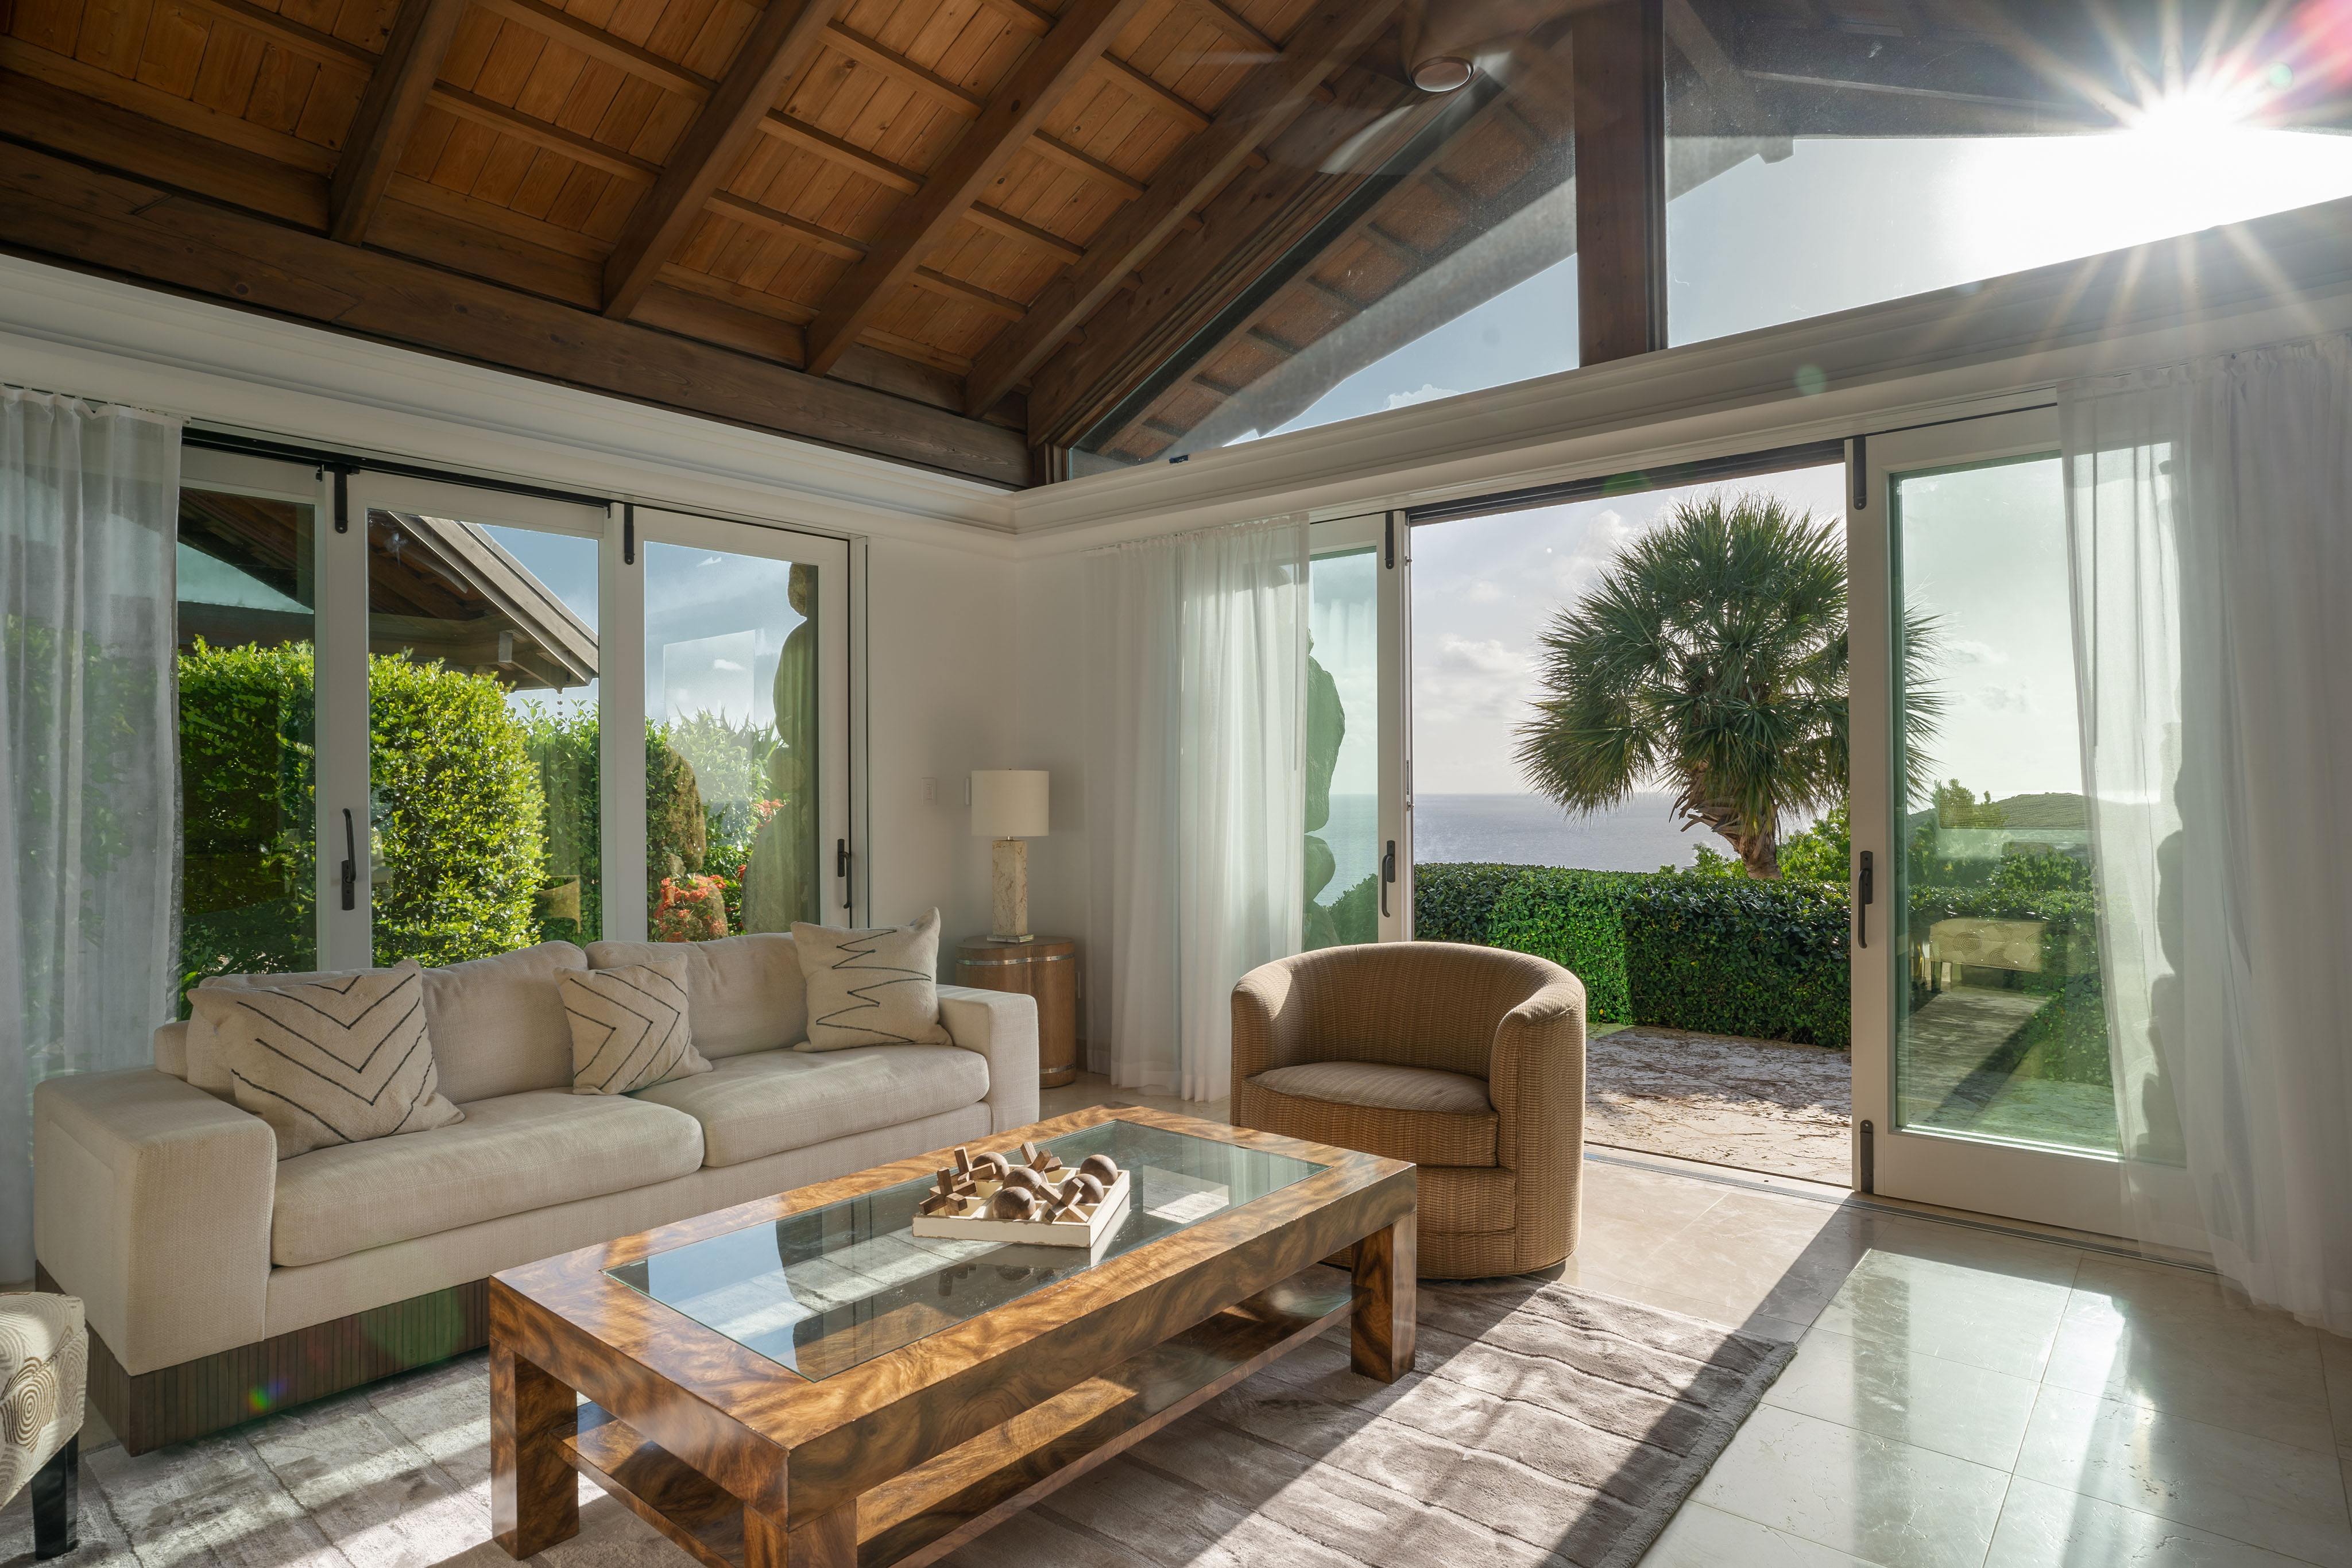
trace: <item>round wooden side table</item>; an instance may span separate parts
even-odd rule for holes
[[[1038,1010],[1040,1087],[1056,1087],[1072,1082],[1077,1074],[1077,944],[1074,938],[1040,936],[1026,943],[1004,943],[981,936],[959,944],[956,983],[972,988],[1028,994],[1035,999]]]

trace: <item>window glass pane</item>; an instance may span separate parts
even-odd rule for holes
[[[443,964],[518,949],[550,938],[585,942],[602,937],[597,765],[596,540],[377,508],[368,513],[371,739],[369,869],[374,961]]]
[[[1378,940],[1380,858],[1377,590],[1379,554],[1368,548],[1312,558],[1309,578],[1310,622],[1307,713],[1304,946],[1307,949]]]
[[[2053,455],[1898,476],[1894,486],[1898,585],[1911,627],[1899,673],[1903,691],[1927,694],[1937,711],[1899,727],[1896,778],[1910,779],[1898,858],[1901,874],[1895,1075],[1900,1124],[2024,1143],[2113,1153],[2116,1128],[2098,961],[2091,849],[2079,746],[2060,459]]]
[[[183,814],[181,973],[182,995],[204,978],[219,974],[313,969],[316,966],[313,727],[314,508],[299,503],[184,487],[180,495],[176,556],[180,709],[180,778]]]
[[[656,940],[709,940],[740,931],[785,931],[793,922],[823,920],[824,873],[819,852],[818,568],[813,564],[654,542],[645,545],[648,931]]]
[[[1221,312],[1163,346],[1164,371],[1125,402],[1103,412],[1079,441],[1078,472],[1186,454],[1571,369],[1579,362],[1568,26],[1565,11],[1431,6],[1420,27],[1414,59],[1475,61],[1467,83],[1437,93],[1358,74],[1349,90],[1365,96],[1354,127],[1334,143],[1273,138],[1264,187],[1292,195],[1244,248],[1256,251],[1251,282]],[[1301,170],[1321,176],[1298,189]]]
[[[2341,115],[2315,99],[2340,88],[2341,65],[2311,57],[2320,40],[2278,27],[2279,7],[2216,12],[2212,5],[2007,6],[2011,34],[1936,28],[1851,28],[1838,19],[1696,0],[1668,9],[1669,334],[1675,343],[1697,341],[2042,266],[2352,193],[2352,140],[2335,133]]]

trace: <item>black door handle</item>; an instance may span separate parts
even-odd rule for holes
[[[1859,854],[1859,894],[1856,906],[1857,930],[1857,946],[1867,948],[1867,908],[1874,901],[1874,858],[1872,851],[1864,850]]]
[[[844,895],[842,907],[845,909],[853,907],[848,881],[850,874],[851,856],[845,839],[836,840],[836,877],[844,881]]]
[[[354,910],[357,877],[355,839],[352,810],[345,809],[342,812],[346,832],[347,852],[341,869],[341,907],[344,910]]]
[[[1396,881],[1395,853],[1396,841],[1387,841],[1381,864],[1381,911],[1382,917],[1388,917],[1391,913],[1389,905],[1389,885]]]

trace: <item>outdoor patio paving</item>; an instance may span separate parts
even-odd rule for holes
[[[1589,1042],[1585,1137],[1588,1144],[1621,1147],[1846,1186],[1850,1181],[1851,1075],[1847,1052],[1807,1046],[1687,1032],[1655,1026],[1601,1026]]]

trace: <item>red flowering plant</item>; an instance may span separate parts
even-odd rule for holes
[[[729,935],[728,909],[720,879],[709,875],[688,874],[662,880],[659,899],[651,915],[653,940],[666,942],[691,942],[721,939]]]
[[[750,874],[752,850],[760,829],[782,809],[782,800],[763,800],[751,802],[748,815],[740,806],[711,811],[705,863],[712,869],[710,878],[720,887],[730,929],[746,929],[743,910],[744,888]]]

